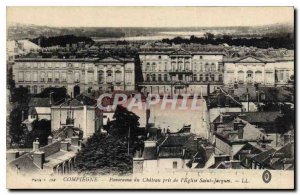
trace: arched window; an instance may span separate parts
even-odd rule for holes
[[[164,81],[168,81],[168,77],[167,74],[164,74]]]
[[[213,73],[211,76],[211,81],[215,81],[215,75]]]
[[[221,74],[219,74],[219,81],[222,82],[223,80],[223,75]]]
[[[161,74],[158,74],[158,80],[159,82],[162,81],[162,77]]]
[[[104,82],[104,76],[102,75],[105,73],[101,70],[99,71],[98,72],[98,83],[100,84]]]
[[[214,71],[216,70],[216,66],[215,63],[212,63],[211,66],[211,70]]]
[[[106,78],[108,83],[112,83],[113,82],[113,78],[112,71],[111,70],[107,70],[106,74]]]
[[[205,65],[205,71],[210,71],[210,66],[207,62]]]
[[[152,74],[152,81],[156,82],[156,75],[154,74]]]
[[[156,63],[153,62],[152,65],[152,71],[155,71],[156,69]]]
[[[206,77],[205,80],[208,81],[209,81],[209,74],[206,74],[205,77]]]
[[[149,82],[150,82],[150,75],[148,74],[146,74],[146,81]]]
[[[197,75],[195,73],[193,76],[193,81],[197,81]]]
[[[150,69],[150,65],[149,61],[146,65],[146,70],[149,71]]]
[[[199,81],[202,81],[203,79],[203,75],[201,73],[199,76]]]

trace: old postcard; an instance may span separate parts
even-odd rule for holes
[[[7,179],[7,188],[12,189],[295,189],[294,133],[295,129],[294,7],[7,7],[7,97],[6,163]]]

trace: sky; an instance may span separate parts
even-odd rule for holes
[[[9,25],[17,23],[26,24],[45,25],[55,27],[201,27],[224,26],[253,26],[280,23],[293,23],[294,17],[294,12],[293,7],[7,7],[7,24]]]

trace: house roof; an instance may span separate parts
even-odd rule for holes
[[[41,98],[33,97],[35,98],[31,98],[28,105],[30,107],[51,107],[50,102],[50,98]]]
[[[275,121],[281,114],[279,111],[273,111],[269,112],[227,112],[223,114],[223,121],[226,120],[231,121],[238,117],[250,123],[267,123],[267,122],[271,123]],[[220,115],[212,122],[215,123],[219,123],[221,122],[220,118],[221,119]]]
[[[74,107],[79,106],[83,106],[83,103],[76,99],[69,99],[67,100],[61,104],[59,105],[61,106]]]

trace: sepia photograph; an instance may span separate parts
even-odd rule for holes
[[[282,189],[295,190],[295,62],[294,7],[180,7],[140,6],[136,7],[64,6],[45,6],[35,7],[7,6],[6,12],[6,188],[11,189]]]

